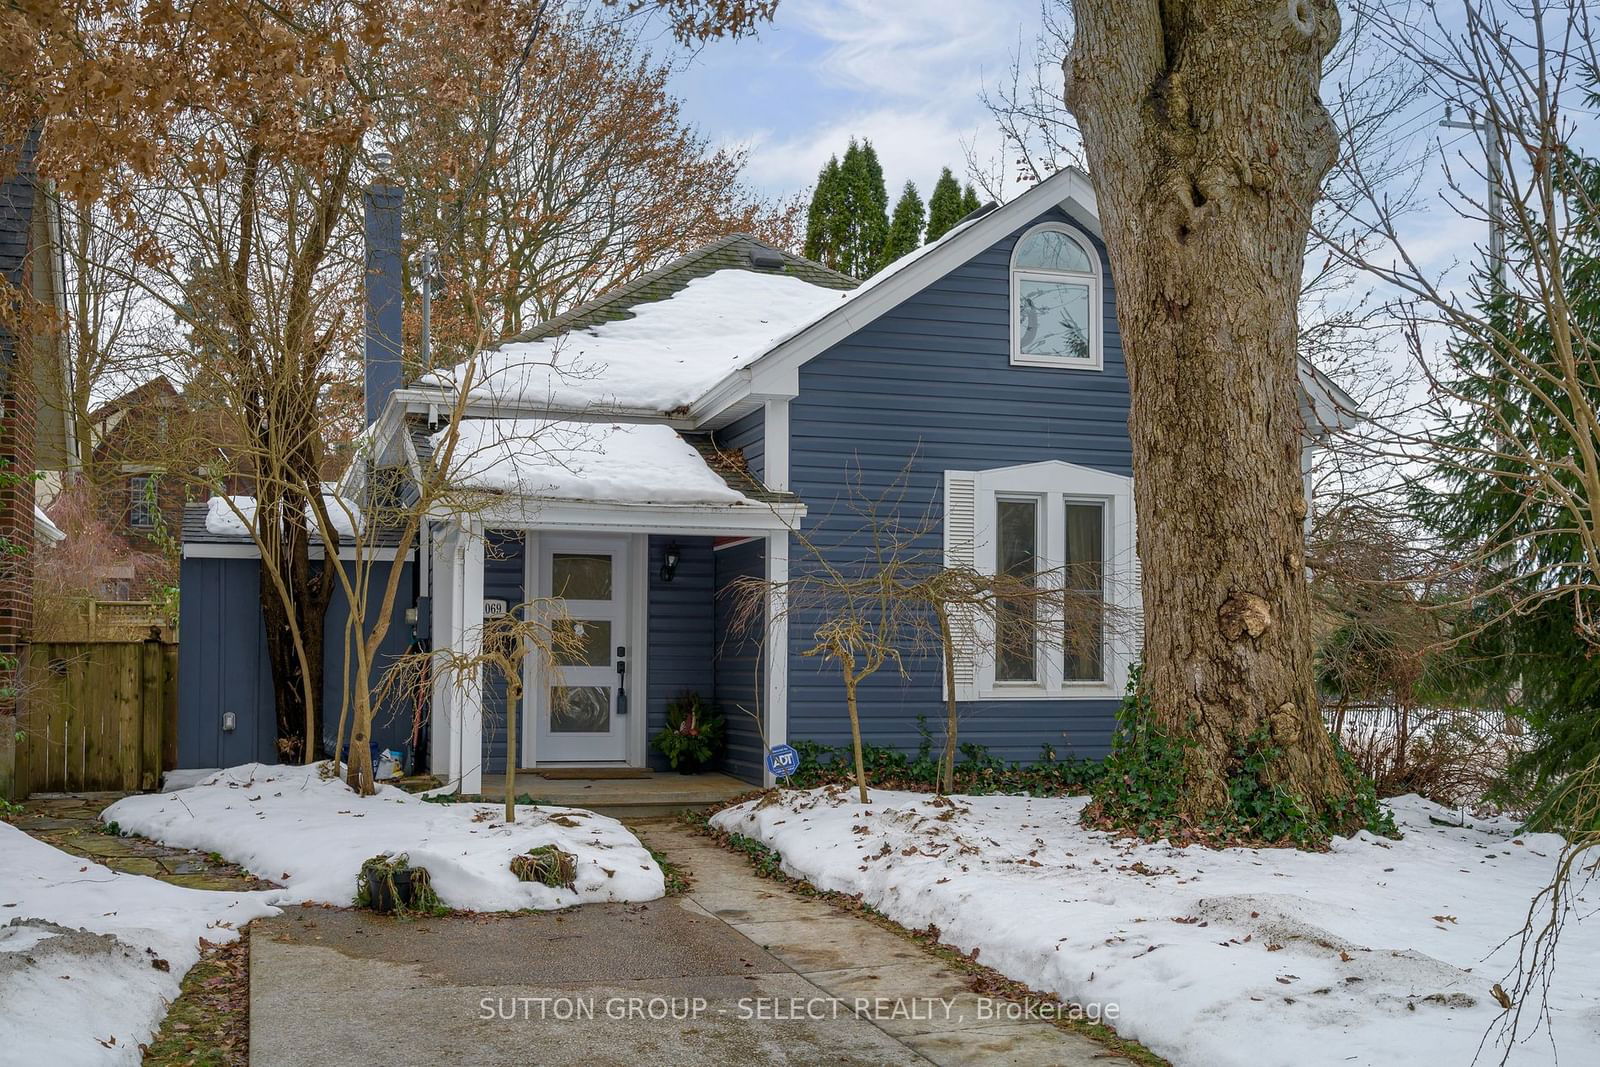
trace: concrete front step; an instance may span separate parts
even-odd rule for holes
[[[516,794],[529,796],[538,804],[580,807],[619,819],[657,817],[719,804],[755,790],[755,786],[723,773],[680,774],[672,772],[656,773],[640,778],[553,779],[544,777],[536,771],[519,770],[516,779]],[[485,775],[483,782],[483,796],[504,799],[504,775]]]

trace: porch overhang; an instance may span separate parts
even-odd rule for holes
[[[799,530],[807,509],[800,503],[744,504],[634,504],[510,497],[484,506],[473,516],[484,528],[562,531],[598,531],[618,533],[671,534],[685,536],[745,536]]]

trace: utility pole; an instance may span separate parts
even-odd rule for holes
[[[1503,293],[1506,289],[1506,265],[1502,198],[1501,133],[1499,125],[1491,113],[1487,113],[1480,122],[1469,110],[1466,121],[1453,119],[1452,104],[1446,103],[1445,118],[1438,124],[1442,127],[1470,130],[1484,134],[1488,191],[1486,204],[1490,229],[1489,258],[1491,287],[1493,294]]]
[[[420,372],[425,374],[431,371],[431,313],[432,293],[438,270],[438,254],[432,240],[424,242],[418,255],[421,279],[421,331],[419,343]]]

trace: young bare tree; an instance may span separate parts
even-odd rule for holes
[[[669,82],[676,68],[651,53],[642,41],[650,26],[582,10],[529,11],[519,12],[530,46],[513,78],[485,63],[477,37],[466,26],[398,49],[390,61],[397,81],[447,65],[448,106],[420,107],[400,96],[379,107],[385,139],[395,158],[395,175],[413,196],[410,239],[418,246],[431,242],[439,253],[444,281],[435,303],[436,354],[447,363],[459,358],[460,332],[512,336],[713,238],[748,231],[786,246],[794,243],[792,204],[766,205],[743,185],[744,152],[713,148],[683,119]]]
[[[504,681],[503,715],[507,732],[504,811],[507,824],[515,822],[518,728],[523,692],[523,671],[531,663],[547,677],[558,677],[562,664],[574,662],[587,650],[581,623],[570,619],[558,601],[536,600],[509,607],[506,613],[482,621],[477,639],[469,649],[443,649],[436,652],[422,652],[398,660],[386,670],[382,688],[403,691],[412,687],[418,675],[448,677],[462,684],[475,684],[488,670],[498,673]]]
[[[1176,6],[1077,0],[1071,50],[1064,63],[1067,105],[1078,120],[1097,193],[1127,359],[1145,626],[1143,684],[1156,722],[1187,742],[1180,807],[1197,820],[1228,808],[1236,745],[1263,732],[1281,753],[1266,772],[1271,781],[1336,830],[1352,790],[1324,726],[1314,680],[1302,526],[1306,506],[1299,462],[1304,429],[1297,408],[1297,316],[1307,235],[1323,178],[1338,158],[1338,135],[1319,95],[1323,61],[1339,38],[1340,16],[1332,0],[1225,0]]]

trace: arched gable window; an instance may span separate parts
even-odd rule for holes
[[[1102,365],[1101,326],[1101,273],[1098,258],[1090,244],[1063,224],[1046,223],[1029,230],[1016,242],[1011,261],[1011,295],[1013,311],[1011,358],[1012,364],[1098,370]]]

